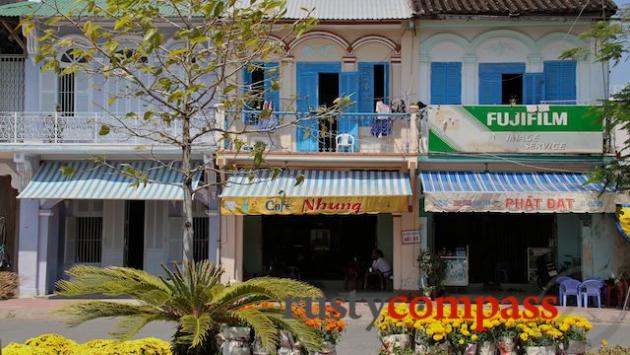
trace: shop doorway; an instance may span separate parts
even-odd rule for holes
[[[334,105],[334,101],[339,97],[339,73],[319,73],[318,80],[319,84],[318,88],[319,106],[331,107]],[[338,123],[336,117],[331,115],[332,116],[321,117],[319,124],[319,152],[334,152],[336,149],[336,138],[338,131]]]
[[[469,254],[469,282],[474,283],[512,283],[521,284],[528,283],[528,248],[549,248],[553,254],[555,242],[555,215],[549,214],[510,214],[488,213],[433,213],[436,252],[440,254],[451,254],[458,248],[468,248]]]
[[[125,243],[124,264],[125,266],[141,270],[143,269],[144,251],[144,235],[145,213],[145,201],[126,201],[125,236]]]
[[[357,264],[361,268],[368,268],[372,251],[377,245],[377,216],[371,215],[360,215],[358,216],[263,216],[261,221],[262,233],[262,257],[263,273],[311,281],[332,280],[340,281],[344,279],[344,271],[349,264]]]

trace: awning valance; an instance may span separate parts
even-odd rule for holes
[[[179,171],[180,162],[164,163],[152,161],[108,162],[110,166],[88,161],[62,161],[50,162],[46,161],[40,167],[30,182],[17,198],[24,199],[88,199],[111,200],[183,200],[182,175]],[[137,186],[133,185],[134,179],[125,176],[120,172],[125,169],[126,165],[145,175],[149,181],[145,184],[141,183]],[[198,184],[199,176],[193,182],[194,188]],[[62,174],[62,167],[67,172]]]
[[[304,214],[352,214],[405,212],[412,192],[408,174],[389,171],[342,171],[310,170],[285,170],[275,176],[273,171],[261,171],[252,179],[247,175],[234,175],[229,178],[221,196],[221,214],[226,215],[281,215]]]
[[[421,172],[420,177],[423,185],[425,210],[432,212],[503,212],[526,213],[615,213],[615,194],[611,191],[607,191],[602,194],[603,185],[598,183],[587,183],[589,177],[583,173],[545,172],[441,172]]]

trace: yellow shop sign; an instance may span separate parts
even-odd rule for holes
[[[290,215],[313,214],[342,215],[388,213],[399,213],[407,211],[408,201],[408,196],[347,196],[343,197],[241,197],[226,197],[221,200],[221,215]]]

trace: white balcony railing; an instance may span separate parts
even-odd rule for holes
[[[181,129],[180,123],[174,120],[170,125],[159,119],[144,121],[142,112],[132,117],[123,114],[115,114],[104,112],[80,113],[48,112],[0,112],[0,143],[23,144],[103,144],[112,143],[137,145],[142,144],[146,145],[163,143],[167,141],[157,133],[163,132],[174,137],[179,137]],[[193,121],[193,134],[209,126],[214,127],[216,121],[213,113],[205,116]],[[200,143],[212,144],[216,141],[214,135],[209,133],[200,139]],[[103,125],[109,128],[109,132],[104,135],[102,129]]]

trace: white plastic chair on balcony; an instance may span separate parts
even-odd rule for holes
[[[354,152],[354,147],[355,139],[353,135],[346,133],[340,133],[342,134],[337,134],[336,139],[336,147],[337,152],[345,151]]]

